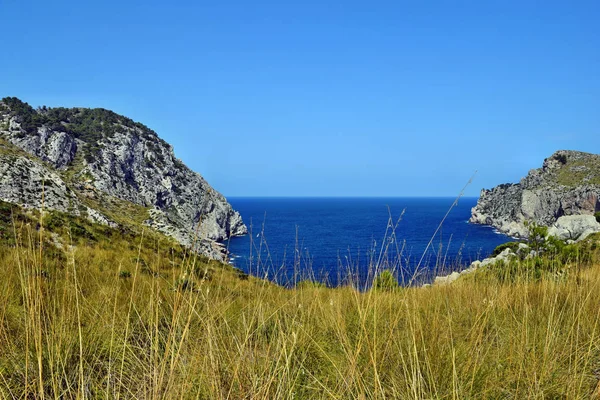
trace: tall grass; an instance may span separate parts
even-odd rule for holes
[[[500,268],[482,269],[449,285],[423,288],[415,286],[370,290],[351,284],[333,288],[308,283],[289,288],[243,274],[223,264],[214,263],[190,253],[173,251],[160,237],[140,234],[124,239],[117,236],[90,241],[74,240],[58,252],[34,224],[14,223],[14,244],[0,246],[0,397],[9,399],[34,398],[266,399],[291,398],[323,399],[444,398],[597,398],[600,366],[600,267],[595,256],[563,260],[562,274],[557,274],[552,259],[515,261],[508,280]],[[385,263],[385,249],[376,258],[382,267]]]

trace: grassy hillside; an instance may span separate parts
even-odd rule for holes
[[[558,161],[560,166],[558,169],[551,172],[549,177],[550,181],[569,188],[577,187],[583,185],[600,185],[600,155],[573,151],[559,151],[552,156],[552,159]]]
[[[269,399],[282,398],[331,399],[402,398],[597,398],[600,362],[600,267],[596,248],[598,239],[540,258],[517,260],[508,265],[479,270],[449,285],[420,288],[394,288],[390,285],[364,292],[348,287],[331,289],[305,283],[292,290],[248,276],[228,266],[197,257],[159,235],[147,232],[117,231],[62,214],[28,214],[5,203],[0,208],[0,397],[5,398],[132,398]]]

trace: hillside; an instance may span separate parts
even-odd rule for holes
[[[527,230],[523,222],[530,221],[541,225],[550,226],[563,216],[580,215],[591,215],[600,210],[600,155],[591,154],[582,152],[561,150],[544,160],[542,168],[532,170],[518,183],[509,183],[482,190],[477,205],[473,208],[470,222],[490,225],[511,236],[522,237],[527,236]]]
[[[247,230],[240,216],[220,193],[216,192],[199,174],[191,170],[175,157],[171,146],[145,125],[104,109],[70,108],[33,108],[15,97],[6,97],[0,104],[0,200],[35,208],[43,207],[86,217],[93,221],[113,226],[130,223],[147,225],[175,239],[185,245],[196,245],[204,254],[216,259],[224,259],[223,251],[215,242],[233,236],[246,234]]]
[[[57,211],[43,213],[0,202],[0,398],[141,399],[382,399],[598,398],[600,355],[598,340],[600,332],[600,297],[599,236],[533,257],[514,257],[504,263],[482,267],[449,284],[426,287],[399,287],[388,271],[371,290],[359,290],[351,284],[331,289],[312,281],[300,281],[295,288],[286,288],[249,276],[229,266],[202,257],[160,234],[111,227]]]

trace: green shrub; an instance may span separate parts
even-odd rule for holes
[[[119,278],[126,279],[131,277],[131,272],[130,272],[126,270],[121,270],[119,274]]]
[[[528,244],[530,248],[537,252],[544,249],[546,242],[548,234],[548,227],[540,225],[535,222],[525,221],[525,225],[528,230]]]
[[[399,284],[397,280],[393,274],[390,270],[383,270],[376,276],[373,282],[373,289],[378,290],[390,291],[399,288]]]
[[[567,163],[567,156],[564,154],[558,154],[553,157],[562,164],[564,164],[563,165]]]
[[[599,211],[595,213],[594,216],[596,219],[596,221],[600,223],[600,211]]]
[[[498,255],[503,251],[508,248],[515,252],[518,250],[520,242],[507,242],[496,247],[492,253],[490,257],[494,257]]]

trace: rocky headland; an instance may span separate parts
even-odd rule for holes
[[[193,171],[176,158],[172,147],[145,125],[105,109],[71,108],[33,108],[15,97],[8,97],[0,100],[0,199],[26,207],[61,211],[84,217],[99,223],[116,226],[127,220],[151,227],[187,246],[195,245],[200,252],[214,259],[223,260],[225,255],[218,241],[248,232],[240,216],[220,193],[214,190],[201,175]]]
[[[528,231],[526,222],[551,227],[559,222],[560,232],[553,231],[554,235],[561,235],[565,239],[578,239],[579,235],[569,235],[568,231],[574,229],[581,232],[600,229],[592,215],[600,210],[600,155],[574,151],[561,150],[544,160],[542,168],[532,170],[518,183],[509,183],[483,190],[468,222],[493,226],[499,231],[510,236],[520,238],[527,237]]]

